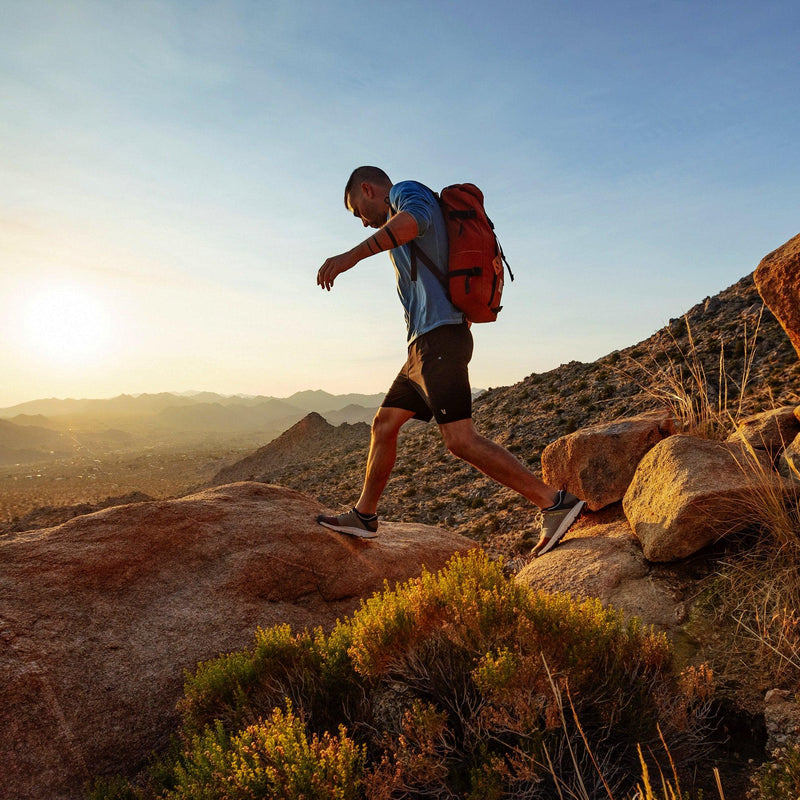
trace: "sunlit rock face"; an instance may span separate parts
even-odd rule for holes
[[[750,447],[765,451],[774,459],[780,456],[783,450],[793,442],[800,430],[800,420],[797,415],[800,407],[794,406],[786,406],[779,408],[753,415],[742,420],[737,424],[737,428],[728,438],[728,442],[745,442]]]
[[[667,632],[675,631],[686,619],[689,605],[683,593],[675,588],[674,583],[653,574],[651,566],[644,557],[640,545],[620,511],[609,515],[609,508],[605,514],[611,518],[601,522],[591,519],[570,531],[562,543],[544,556],[533,560],[520,571],[516,579],[538,590],[568,593],[575,597],[597,598],[606,606],[610,605],[622,611],[628,617],[637,616],[646,624]]]
[[[754,500],[754,488],[763,480],[781,482],[781,478],[773,472],[770,459],[764,451],[750,451],[740,443],[723,443],[685,435],[676,435],[665,439],[650,450],[641,461],[623,501],[624,512],[648,560],[659,562],[685,558],[727,534],[758,522],[758,504]]]
[[[566,489],[586,501],[589,509],[595,512],[623,498],[640,460],[656,443],[675,432],[675,422],[667,411],[644,414],[616,421],[586,427],[558,439],[546,447],[542,455],[543,480],[550,486]]]
[[[783,245],[763,258],[754,274],[755,282],[759,292],[764,301],[786,332],[800,356],[800,233]]]
[[[475,545],[468,539],[422,524],[381,523],[378,538],[367,542],[333,532],[315,524],[323,506],[299,492],[259,483],[244,482],[222,486],[178,499],[115,507],[70,520],[57,527],[9,535],[0,539],[0,705],[4,711],[0,734],[0,770],[5,796],[46,800],[83,797],[84,781],[98,775],[134,771],[144,764],[154,746],[165,744],[177,721],[175,707],[182,694],[184,671],[207,659],[248,646],[257,627],[289,622],[296,629],[332,625],[337,617],[353,612],[361,599],[383,588],[384,579],[391,583],[420,574],[423,564],[433,571],[442,567],[450,556]]]

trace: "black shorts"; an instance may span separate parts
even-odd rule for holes
[[[385,397],[382,406],[413,411],[415,419],[427,421],[434,417],[439,425],[471,418],[471,391],[469,381],[468,366],[473,350],[473,340],[468,324],[464,322],[460,324],[449,324],[438,327],[419,337],[409,345],[407,360]]]

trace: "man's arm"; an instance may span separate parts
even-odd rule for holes
[[[317,285],[329,291],[338,275],[350,269],[362,260],[377,253],[386,251],[407,243],[417,237],[419,232],[418,224],[413,216],[407,212],[399,212],[371,236],[347,252],[327,259],[319,270],[317,277]]]

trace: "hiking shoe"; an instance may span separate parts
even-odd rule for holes
[[[354,508],[349,512],[338,516],[318,515],[317,522],[321,525],[332,530],[361,538],[371,539],[377,537],[378,521],[377,515],[366,517],[360,514]]]
[[[551,507],[543,510],[542,532],[539,541],[531,552],[532,557],[537,557],[547,552],[555,546],[579,516],[586,503],[575,496],[561,489],[558,493],[557,502]]]

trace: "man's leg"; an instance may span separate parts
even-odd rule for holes
[[[370,448],[368,456],[363,487],[360,497],[355,507],[361,514],[371,515],[376,513],[379,500],[390,476],[396,460],[397,440],[400,428],[414,416],[414,412],[405,409],[390,407],[380,407],[372,423]]]
[[[563,536],[584,508],[585,502],[567,492],[554,490],[530,472],[506,449],[477,433],[470,418],[439,425],[446,445],[453,454],[473,465],[485,474],[529,499],[544,510],[541,537],[529,555],[534,557],[548,552]]]
[[[347,513],[336,515],[319,514],[316,521],[323,526],[335,531],[367,539],[376,538],[378,529],[377,505],[395,464],[398,433],[403,424],[415,415],[414,411],[389,406],[380,408],[373,420],[370,445],[362,493],[355,507]]]
[[[541,508],[549,508],[557,502],[558,493],[533,474],[507,450],[500,445],[480,435],[475,429],[472,419],[463,419],[456,422],[441,424],[440,429],[446,446],[451,453],[472,465],[491,478],[523,495]]]

